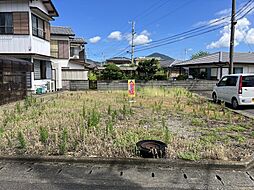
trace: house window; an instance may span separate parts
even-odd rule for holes
[[[55,58],[58,58],[59,56],[59,52],[58,54],[59,50],[58,45],[58,41],[52,40],[51,43],[51,56]]]
[[[70,57],[74,57],[75,53],[74,54],[75,50],[75,47],[71,47],[70,50]]]
[[[78,57],[79,56],[80,48],[78,47],[71,47],[70,50],[70,57]]]
[[[41,38],[45,38],[44,27],[44,21],[38,17],[34,15],[32,15],[32,31],[33,35]]]
[[[40,79],[46,79],[47,78],[46,73],[47,67],[46,66],[46,62],[42,61],[40,63],[40,76],[41,74]]]
[[[0,34],[13,34],[13,17],[12,13],[0,13]]]
[[[52,75],[51,62],[46,61],[42,60],[34,60],[34,72],[35,80],[51,79]]]
[[[233,69],[234,71],[233,70],[234,74],[242,74],[243,72],[243,68],[241,67],[236,67]]]

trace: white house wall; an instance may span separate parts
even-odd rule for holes
[[[254,73],[254,66],[244,65],[240,65],[236,64],[238,65],[234,65],[234,67],[242,67],[243,69],[243,73]]]
[[[43,3],[39,0],[40,1],[37,1],[33,0],[35,1],[30,2],[32,1],[29,1],[29,5],[33,7],[36,7],[43,11],[43,12],[47,14],[48,13],[46,8]]]
[[[62,79],[65,80],[88,80],[88,71],[76,70],[77,71],[73,70],[65,70],[63,71],[62,72]]]
[[[69,60],[67,59],[51,59],[52,63],[52,65],[53,69],[57,68],[57,65],[61,65],[59,66],[63,67],[67,68],[68,66]]]
[[[68,65],[69,69],[84,69],[84,65],[76,64],[69,63]]]
[[[0,47],[0,53],[30,53],[29,48],[30,50],[31,44],[30,35],[0,35],[0,42],[1,40]],[[29,12],[28,0],[7,0],[5,1],[0,1],[0,12],[11,12],[22,11]]]
[[[50,42],[47,41],[39,38],[32,35],[32,26],[31,11],[29,5],[40,8],[44,11],[47,11],[45,7],[41,1],[34,1],[30,2],[29,0],[12,0],[4,1],[0,0],[0,12],[17,12],[22,11],[29,12],[29,27],[30,35],[0,35],[0,53],[9,53],[18,54],[31,53],[43,55],[48,56],[50,56]]]
[[[6,12],[23,11],[29,11],[28,0],[3,0],[5,1],[0,0],[0,12]]]
[[[58,89],[62,89],[62,67],[68,67],[68,64],[69,60],[67,59],[51,59],[52,67],[52,68],[56,70],[56,88]]]
[[[0,42],[1,40],[0,47],[0,53],[31,53],[31,51],[29,51],[31,48],[31,43],[30,36],[28,35],[0,35]]]
[[[32,46],[31,53],[39,54],[43,55],[50,56],[50,42],[47,41],[39,38],[37,37],[32,36]]]

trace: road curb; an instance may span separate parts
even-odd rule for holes
[[[235,110],[228,108],[229,110],[235,113],[240,114],[248,118],[253,119],[254,119],[254,116],[245,112],[244,112],[240,110]]]
[[[76,158],[61,156],[0,156],[0,161],[5,161],[28,162],[35,162],[64,163],[94,164],[115,165],[120,165],[122,166],[127,165],[131,165],[149,167],[154,167],[152,166],[161,167],[191,167],[209,169],[246,169],[250,168],[253,164],[253,160],[254,156],[250,158],[243,161],[225,161],[209,160],[195,161],[197,162],[191,161],[178,160],[158,159],[152,159],[130,158],[101,158],[97,157],[93,158]]]

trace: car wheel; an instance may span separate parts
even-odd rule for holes
[[[218,103],[218,101],[216,93],[214,93],[213,92],[212,97],[214,103]]]
[[[234,98],[233,97],[232,102],[231,104],[233,109],[237,109],[239,106],[238,102],[236,98]]]

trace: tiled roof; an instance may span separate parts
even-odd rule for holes
[[[71,36],[75,36],[75,34],[71,28],[69,27],[55,26],[51,26],[51,34],[54,35],[60,35]]]
[[[42,0],[43,3],[48,11],[49,15],[53,17],[58,17],[59,15],[52,1],[53,0]]]
[[[77,43],[86,43],[86,41],[82,38],[74,38],[70,40],[70,42]]]
[[[108,61],[131,61],[131,59],[124,57],[114,57],[107,60]]]
[[[171,67],[172,63],[176,62],[174,61],[176,60],[160,60],[159,63],[160,61],[160,66],[163,68]]]
[[[205,64],[220,63],[229,63],[229,53],[227,52],[218,52],[205,56],[201,57],[196,59],[185,61],[175,64],[175,66],[180,66],[197,65]],[[237,63],[253,63],[254,65],[254,53],[240,53],[236,52],[235,54],[234,52],[234,62]]]

